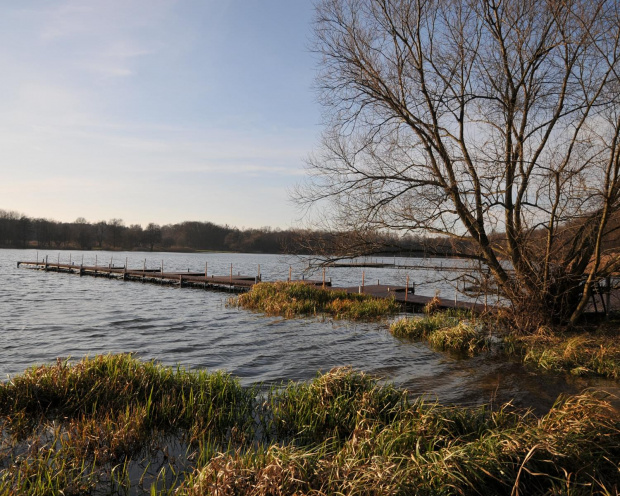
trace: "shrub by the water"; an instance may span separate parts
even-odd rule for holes
[[[313,285],[300,282],[293,283],[283,282],[270,283],[266,282],[254,285],[250,291],[230,299],[227,304],[261,312],[271,316],[280,316],[291,318],[296,316],[325,314],[338,319],[370,320],[396,313],[400,308],[393,298],[376,298],[366,294],[350,294],[343,291],[319,288]]]

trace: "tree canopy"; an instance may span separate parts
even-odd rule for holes
[[[474,241],[478,255],[500,290],[518,312],[526,307],[537,325],[545,321],[577,322],[595,285],[619,266],[617,254],[605,252],[605,243],[619,224],[614,221],[620,202],[620,88],[618,76],[620,49],[620,4],[613,0],[320,0],[316,9],[315,48],[321,59],[317,83],[327,123],[320,148],[309,160],[310,181],[299,191],[300,202],[330,201],[331,216],[343,230],[429,232]]]

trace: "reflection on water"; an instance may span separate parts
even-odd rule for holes
[[[226,293],[42,272],[15,267],[18,260],[31,260],[49,255],[55,262],[59,254],[21,250],[0,250],[0,309],[2,317],[0,340],[0,373],[3,378],[19,373],[31,365],[55,361],[56,357],[78,357],[103,353],[136,352],[144,359],[154,359],[169,365],[180,364],[189,369],[222,369],[239,376],[244,384],[307,380],[335,366],[349,365],[406,387],[416,394],[424,394],[442,401],[464,404],[513,401],[518,405],[547,408],[561,392],[576,392],[592,384],[584,380],[554,375],[535,375],[518,364],[485,355],[469,360],[461,360],[432,350],[425,344],[400,340],[390,335],[385,324],[337,322],[324,319],[285,319],[273,318],[226,306]],[[166,270],[203,270],[206,262],[210,274],[227,274],[232,262],[235,273],[254,275],[259,265],[264,280],[286,279],[290,264],[294,267],[294,277],[303,270],[305,262],[274,255],[137,253],[112,253],[98,252],[98,262],[124,264],[127,257],[129,267],[141,267],[146,257],[147,267],[156,268],[163,262]],[[357,285],[364,270],[367,280],[379,279],[388,284],[402,284],[407,272],[392,269],[338,269],[327,271],[336,286]],[[436,288],[450,298],[451,284],[440,281],[442,274],[417,269],[408,273],[421,294],[433,295]],[[72,261],[94,263],[95,252],[74,253]],[[68,261],[69,253],[61,253],[61,262]]]

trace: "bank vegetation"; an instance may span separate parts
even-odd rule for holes
[[[268,389],[242,388],[236,378],[219,372],[189,371],[141,361],[130,355],[108,355],[35,367],[0,384],[0,419],[2,430],[0,457],[0,494],[65,494],[237,495],[332,494],[386,495],[407,494],[432,495],[537,494],[562,495],[614,494],[620,484],[618,467],[620,418],[602,394],[592,392],[559,399],[549,412],[541,416],[506,405],[471,407],[445,406],[416,397],[416,392],[400,390],[345,367],[333,370],[307,383],[291,383]]]

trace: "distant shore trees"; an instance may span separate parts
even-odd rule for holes
[[[228,251],[254,253],[312,253],[325,246],[326,234],[319,232],[308,233],[297,230],[284,230],[265,227],[258,229],[243,229],[206,222],[190,221],[164,225],[150,223],[144,228],[138,224],[126,226],[121,218],[91,223],[79,216],[74,222],[65,223],[47,219],[31,218],[16,212],[0,210],[0,248],[74,249],[85,250],[97,249],[155,251]],[[447,256],[454,254],[452,244],[440,239],[429,239],[414,237],[403,237],[398,246],[394,245],[384,252],[418,256],[430,255]],[[330,237],[331,251],[337,251],[340,237]]]

